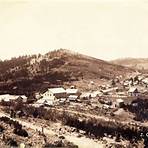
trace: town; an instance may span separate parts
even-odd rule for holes
[[[71,142],[77,145],[79,142],[70,138],[72,135],[69,130],[73,130],[73,134],[73,137],[80,139],[89,136],[90,138],[97,139],[94,141],[98,142],[103,146],[120,145],[122,140],[122,145],[120,146],[126,147],[131,144],[131,140],[133,140],[133,146],[140,143],[140,144],[147,145],[147,136],[144,140],[143,144],[141,140],[144,138],[139,135],[146,131],[142,129],[147,129],[147,118],[148,120],[147,112],[147,108],[148,82],[148,75],[136,72],[131,75],[124,78],[121,76],[115,78],[101,85],[91,81],[88,84],[89,91],[84,91],[74,85],[69,85],[69,87],[58,86],[53,88],[49,88],[46,90],[39,92],[35,92],[34,98],[30,99],[23,95],[14,95],[6,94],[0,95],[1,114],[0,115],[3,116],[0,120],[5,117],[9,118],[14,121],[20,121],[31,130],[35,130],[42,134],[46,136],[38,141],[38,146],[40,144],[46,143],[45,137],[46,137],[47,139],[49,133],[56,133],[59,137],[63,139]],[[100,132],[96,133],[97,129],[88,132],[84,127],[88,125],[83,125],[85,120],[102,123],[108,124],[113,128],[113,124],[116,124],[118,130],[119,126],[127,126],[129,130],[125,136],[120,130],[117,134],[121,136],[116,136],[114,132],[110,133],[109,129],[104,132],[102,136],[100,134]],[[128,139],[123,137],[136,132],[134,131],[137,130],[138,134],[132,136]],[[35,126],[31,128],[28,124],[24,122],[24,119]],[[104,139],[100,142],[100,137],[98,140],[99,135]],[[82,124],[80,128],[77,122],[80,122]],[[57,120],[62,122],[62,124],[57,123]],[[50,120],[51,122],[50,124],[45,120]],[[142,102],[144,104],[142,109],[141,106]],[[20,142],[20,146],[25,143]],[[31,146],[36,146],[37,143],[33,143],[35,144]],[[51,126],[52,130],[47,128]],[[92,128],[96,125],[92,124]],[[39,125],[36,125],[37,121]],[[132,131],[133,127],[135,130]],[[76,131],[73,129],[75,127]],[[135,136],[136,140],[134,141]]]
[[[0,0],[0,102],[0,148],[148,148],[148,46],[148,0]]]

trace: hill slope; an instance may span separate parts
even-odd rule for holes
[[[148,70],[148,59],[146,58],[126,58],[124,59],[119,59],[112,61],[111,62],[111,63],[120,65],[133,68],[136,69],[142,70],[143,69]]]
[[[126,74],[133,71],[131,69],[120,66],[113,64],[111,64],[102,60],[91,57],[76,53],[74,53],[68,50],[60,49],[61,50],[56,50],[48,53],[44,55],[39,55],[27,56],[16,58],[6,61],[1,61],[0,64],[0,91],[3,92],[7,90],[13,92],[17,93],[32,92],[39,89],[42,89],[42,87],[47,87],[60,84],[62,85],[63,82],[69,82],[83,80],[100,79],[104,79],[109,80],[115,77],[116,76]]]

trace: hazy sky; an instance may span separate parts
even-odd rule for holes
[[[116,58],[125,57],[148,57],[148,0],[76,0],[71,0],[67,1],[49,0],[0,0],[0,58],[4,59],[19,55],[37,53],[45,53],[51,50],[56,49],[62,48],[74,50],[79,52],[99,58],[108,60]]]

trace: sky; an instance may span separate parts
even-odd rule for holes
[[[0,59],[4,60],[16,56],[30,54],[36,54],[40,53],[43,54],[52,50],[61,48],[68,49],[98,58],[106,60],[110,60],[127,57],[139,57],[148,58],[148,0],[0,0]]]

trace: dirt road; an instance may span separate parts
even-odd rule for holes
[[[103,148],[104,146],[104,145],[98,142],[96,142],[93,140],[85,137],[81,137],[79,138],[73,135],[68,134],[70,135],[65,135],[63,136],[67,139],[66,140],[71,142],[75,144],[76,146],[77,144],[79,148]],[[10,119],[15,120],[13,121],[17,121],[24,126],[28,128],[30,128],[36,131],[36,130],[40,131],[42,130],[42,126],[40,126],[36,124],[30,123],[32,122],[22,121],[21,119],[17,118],[13,119],[15,118],[11,118],[9,116],[9,115],[6,114],[2,112],[0,112],[0,117],[9,117]],[[58,134],[53,131],[46,128],[44,128],[44,133],[49,135],[52,136]]]

